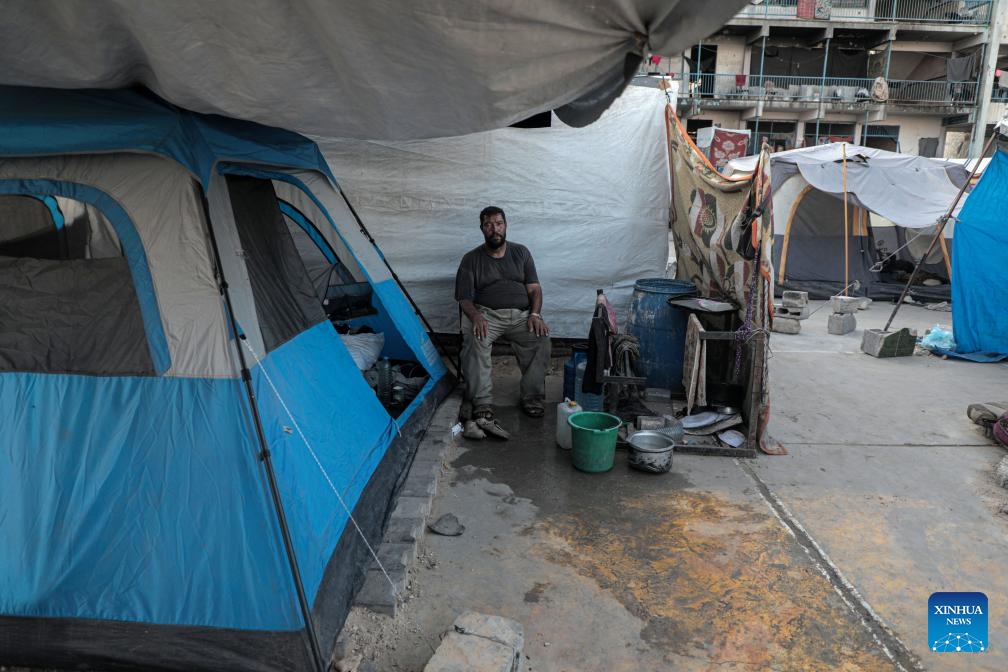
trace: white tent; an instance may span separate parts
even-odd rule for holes
[[[664,121],[665,95],[658,89],[632,85],[595,124],[582,128],[570,128],[554,117],[550,128],[511,128],[451,138],[396,142],[377,142],[316,138],[324,155],[340,176],[340,183],[436,332],[458,332],[458,311],[453,296],[456,266],[465,252],[484,242],[478,228],[478,211],[491,204],[503,207],[509,220],[509,238],[531,248],[545,293],[544,312],[555,336],[583,338],[587,334],[597,288],[604,288],[622,317],[627,312],[635,279],[665,276],[670,257],[669,232],[670,185]]]
[[[834,143],[772,154],[771,160],[774,212],[774,267],[778,289],[802,289],[826,297],[857,279],[862,285],[860,293],[882,297],[895,293],[888,283],[898,284],[904,271],[890,271],[895,260],[913,265],[928,249],[937,223],[948,210],[969,174],[961,164],[843,143]],[[949,277],[948,252],[955,225],[951,219],[935,252],[927,257],[924,270],[945,286],[930,298],[947,298]],[[747,157],[728,162],[732,171],[751,172],[757,157]],[[962,199],[952,215],[956,215],[966,199]],[[845,192],[847,206],[846,223],[844,210]]]
[[[194,111],[247,119],[301,132],[336,136],[398,139],[449,136],[503,127],[533,114],[563,107],[568,120],[591,121],[609,104],[648,53],[676,55],[718,29],[745,4],[745,0],[610,0],[588,3],[577,0],[468,0],[462,3],[439,0],[173,0],[165,3],[136,0],[36,0],[5,4],[0,29],[0,84],[65,88],[117,88],[141,83],[168,101]]]

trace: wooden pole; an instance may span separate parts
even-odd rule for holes
[[[848,296],[849,276],[848,262],[849,254],[849,236],[848,211],[846,151],[846,143],[842,143],[843,174],[844,206],[844,284],[843,295]]]

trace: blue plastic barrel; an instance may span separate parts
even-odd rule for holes
[[[575,388],[576,368],[579,363],[587,360],[587,355],[588,347],[587,343],[576,343],[571,346],[571,356],[564,365],[563,388],[563,394],[565,399],[575,400]]]
[[[694,282],[659,278],[637,280],[632,297],[627,331],[640,341],[639,365],[646,371],[648,387],[664,388],[674,392],[684,392],[682,380],[685,340],[688,312],[671,307],[668,303],[669,298],[686,298],[698,294]]]
[[[583,411],[603,411],[604,403],[604,398],[602,394],[587,393],[582,391],[583,380],[586,372],[587,358],[587,353],[586,357],[576,365],[575,388],[575,395],[574,400],[581,406]]]

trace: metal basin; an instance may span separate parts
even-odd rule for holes
[[[665,473],[671,470],[674,445],[674,440],[665,434],[658,431],[640,431],[633,434],[628,440],[630,447],[627,464],[636,469],[653,473]]]

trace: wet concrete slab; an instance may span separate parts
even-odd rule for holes
[[[534,421],[520,414],[514,403],[517,377],[504,366],[498,376],[498,418],[515,435],[510,442],[458,440],[431,514],[454,513],[467,528],[460,538],[428,535],[398,624],[371,623],[388,643],[373,657],[381,670],[420,670],[455,616],[469,609],[513,618],[525,626],[527,671],[646,670],[1007,670],[1008,574],[1002,569],[1008,553],[1008,492],[993,484],[993,466],[1002,455],[964,416],[967,403],[1008,397],[1007,365],[979,365],[921,356],[881,361],[859,352],[860,328],[882,325],[891,308],[873,304],[873,314],[858,313],[859,331],[843,336],[826,335],[826,310],[807,319],[799,336],[775,336],[771,343],[772,433],[790,453],[750,460],[677,454],[670,474],[656,475],[629,470],[625,452],[618,452],[613,471],[587,475],[571,467],[569,453],[554,447],[555,403],[560,400],[560,376],[548,378],[548,416]],[[932,591],[979,590],[990,597],[990,648],[981,655],[933,654],[927,647],[927,599]],[[894,324],[922,329],[951,317],[908,306]]]
[[[570,453],[554,447],[554,414],[538,420],[526,419],[513,407],[498,407],[498,417],[516,436],[510,441],[462,441],[449,484],[436,501],[434,516],[451,511],[467,526],[466,535],[452,538],[428,536],[425,544],[437,564],[421,568],[416,578],[422,604],[417,603],[418,632],[436,630],[466,608],[516,619],[526,627],[528,670],[897,670],[880,643],[773,513],[747,473],[731,458],[676,455],[671,474],[657,475],[630,470],[621,450],[611,471],[601,474],[581,473],[571,466]],[[391,669],[421,669],[425,649],[405,645],[383,662]]]

